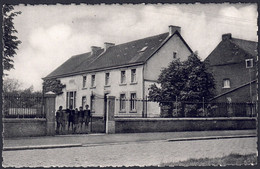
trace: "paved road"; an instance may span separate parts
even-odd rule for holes
[[[104,134],[82,135],[66,135],[47,137],[34,137],[20,138],[16,138],[4,139],[4,147],[25,146],[41,145],[74,144],[97,144],[104,143],[127,142],[132,142],[147,141],[162,140],[178,138],[200,137],[215,136],[224,136],[247,135],[256,135],[257,131],[255,130],[226,130],[224,131],[204,131],[182,132],[169,132],[147,133],[140,133],[118,134],[112,134],[108,135]]]
[[[257,137],[253,137],[249,138],[240,138],[228,139],[206,140],[184,141],[176,142],[158,141],[150,142],[132,142],[115,144],[115,145],[104,144],[100,146],[65,148],[56,149],[32,150],[10,151],[3,151],[3,167],[48,167],[55,166],[61,167],[65,166],[74,167],[103,166],[148,166],[152,165],[157,166],[162,163],[175,162],[189,159],[190,158],[202,158],[209,157],[207,158],[222,157],[231,153],[248,154],[257,152]]]

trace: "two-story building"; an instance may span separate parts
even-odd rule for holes
[[[73,56],[43,79],[59,79],[61,83],[66,85],[61,95],[57,95],[56,100],[56,109],[59,106],[67,107],[72,106],[75,108],[89,103],[94,116],[103,116],[105,107],[104,102],[106,95],[115,96],[116,100],[115,108],[116,108],[115,116],[123,117],[124,116],[130,117],[155,116],[159,116],[159,107],[157,103],[145,102],[138,100],[146,100],[148,93],[148,89],[151,84],[156,83],[162,68],[167,67],[170,62],[178,58],[185,61],[192,52],[191,49],[181,36],[181,28],[176,26],[171,25],[169,28],[169,32],[117,45],[110,43],[104,43],[104,48],[92,46],[90,52],[74,56]]]
[[[257,92],[256,80],[257,68],[256,64],[257,58],[257,42],[240,39],[234,38],[232,37],[231,33],[222,35],[222,40],[204,61],[208,66],[209,69],[213,74],[215,81],[216,86],[215,95],[216,95],[213,101],[220,102],[245,103],[246,102],[256,102]]]

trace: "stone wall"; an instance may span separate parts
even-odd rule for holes
[[[3,134],[4,138],[17,137],[22,137],[39,136],[45,136],[46,134],[46,119],[3,119]]]
[[[256,129],[256,118],[247,118],[249,117],[243,118],[238,117],[234,118],[173,118],[119,118],[115,119],[115,133],[130,133],[153,132],[164,132],[185,131],[193,131],[216,130],[235,130],[252,129]]]

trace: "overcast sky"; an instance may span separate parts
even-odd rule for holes
[[[181,27],[181,34],[193,51],[197,50],[201,58],[205,59],[221,40],[221,35],[225,33],[232,33],[233,37],[249,40],[257,41],[257,21],[258,13],[256,4],[193,4],[144,5],[63,5],[58,5],[46,6],[48,5],[28,6],[20,5],[15,7],[15,11],[20,11],[23,13],[14,19],[15,27],[18,31],[17,37],[22,41],[14,61],[15,69],[9,72],[9,77],[17,79],[23,83],[23,87],[28,87],[33,85],[35,90],[41,90],[42,86],[42,82],[41,78],[47,75],[56,68],[73,55],[79,54],[90,51],[90,46],[99,46],[104,47],[103,42],[112,42],[118,44],[158,34],[163,33],[168,31],[168,25],[175,25]]]

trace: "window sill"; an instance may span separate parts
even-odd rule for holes
[[[123,111],[119,111],[119,113],[126,113],[126,111],[122,110]]]
[[[95,89],[97,87],[95,86],[91,87],[89,88],[91,89]]]
[[[128,113],[137,113],[137,110],[132,110]]]
[[[136,85],[138,83],[136,82],[131,82],[130,85]]]
[[[87,88],[88,87],[83,87],[82,90],[86,90]]]
[[[104,87],[111,87],[111,85],[104,85]]]
[[[221,87],[224,89],[230,89],[230,87]]]
[[[128,84],[124,83],[120,83],[119,86],[126,86]]]

